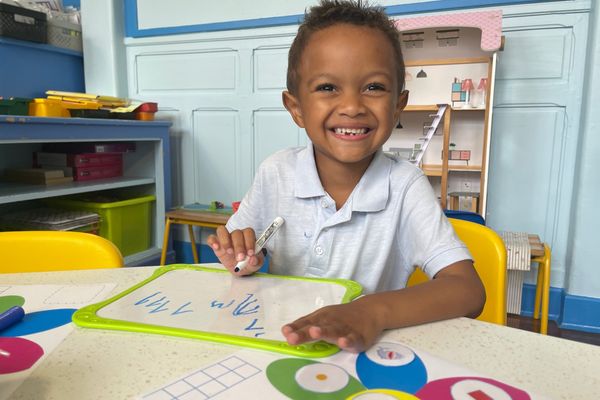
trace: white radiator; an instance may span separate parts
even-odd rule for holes
[[[521,314],[522,289],[526,271],[530,271],[531,259],[530,246],[527,233],[517,232],[498,232],[505,245],[507,253],[507,274],[508,278],[507,299],[507,312],[513,314]]]

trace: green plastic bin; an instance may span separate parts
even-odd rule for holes
[[[89,201],[83,198],[58,198],[48,199],[48,203],[65,209],[93,211],[100,215],[100,226],[99,235],[113,242],[120,250],[123,256],[129,255],[149,249],[151,245],[152,231],[152,203],[156,198],[153,194],[119,201],[101,202]],[[88,198],[93,200],[93,194]]]

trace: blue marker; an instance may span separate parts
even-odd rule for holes
[[[25,313],[23,308],[19,306],[13,306],[4,312],[0,314],[0,331],[10,327],[23,319]]]

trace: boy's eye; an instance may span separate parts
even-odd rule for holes
[[[369,91],[382,91],[386,90],[385,86],[383,84],[379,83],[371,83],[367,85],[366,90]]]
[[[332,84],[324,83],[326,84],[321,84],[317,86],[316,90],[319,91],[333,91],[335,90],[335,86]]]

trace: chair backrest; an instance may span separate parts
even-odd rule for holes
[[[15,231],[13,232],[0,232],[0,273],[36,272],[104,268],[114,268],[123,266],[123,258],[118,248],[108,240],[96,235],[78,232],[52,231]]]
[[[485,219],[479,214],[474,212],[459,210],[451,210],[445,209],[444,212],[446,217],[474,222],[485,226]]]
[[[482,312],[477,319],[484,321],[506,325],[506,290],[507,285],[506,260],[506,251],[503,241],[496,232],[482,225],[467,221],[448,218],[453,226],[457,235],[465,244],[471,253],[474,261],[474,266],[485,288],[487,298]],[[411,286],[429,279],[419,268],[409,278],[407,286]]]

